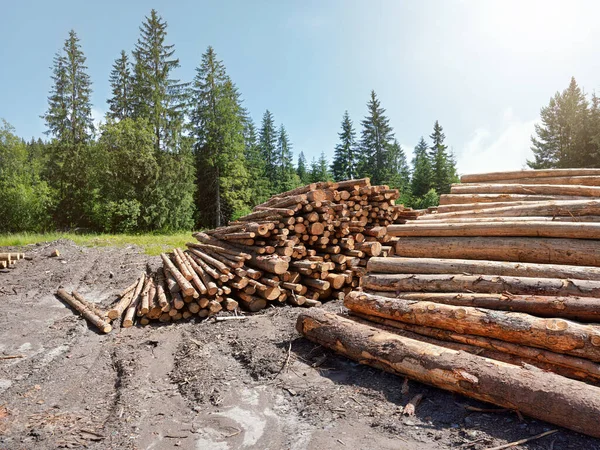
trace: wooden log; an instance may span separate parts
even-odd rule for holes
[[[568,200],[590,200],[585,196],[559,195],[535,195],[513,194],[501,193],[503,194],[444,194],[440,196],[440,206],[453,206],[466,204],[489,203],[507,203],[518,202],[522,204],[529,201]],[[451,210],[444,209],[438,212],[447,212]]]
[[[399,299],[393,299],[355,291],[347,294],[344,303],[347,308],[361,314],[372,315],[398,321],[449,330],[460,333],[489,337],[528,346],[543,348],[559,353],[563,353],[600,362],[600,327],[555,318],[547,319],[520,313],[490,310],[470,307],[461,307],[430,302],[416,302]]]
[[[486,337],[462,334],[447,330],[405,323],[374,316],[352,313],[360,318],[387,326],[434,338],[442,341],[462,343],[482,349],[508,354],[527,359],[528,363],[572,378],[596,382],[600,381],[600,365],[589,360],[553,352],[543,349],[525,346]],[[556,370],[563,367],[565,371]]]
[[[548,317],[563,318],[588,322],[600,322],[600,299],[592,297],[578,297],[572,296],[568,297],[536,295],[515,295],[507,293],[432,292],[412,292],[366,291],[371,294],[391,298],[396,298],[409,301],[426,301],[457,306],[467,306],[506,311],[526,313],[541,317]]]
[[[484,217],[498,217],[539,216],[566,216],[568,217],[577,216],[600,215],[600,200],[578,200],[564,201],[523,202],[524,204],[484,208],[486,209],[473,209],[451,212],[432,214],[429,218],[438,220],[455,218]],[[482,204],[470,204],[476,205],[480,208]],[[469,207],[462,204],[461,207]]]
[[[405,274],[471,274],[531,277],[548,278],[562,278],[600,281],[600,268],[569,265],[543,264],[479,260],[428,258],[410,258],[393,256],[395,257],[378,257],[370,258],[367,265],[367,270],[372,273]]]
[[[367,289],[378,291],[401,292],[460,292],[495,293],[504,292],[516,295],[540,295],[590,297],[600,297],[600,281],[586,280],[573,280],[569,279],[484,275],[440,274],[366,274],[361,281],[361,286]]]
[[[459,223],[464,224],[469,223],[492,222],[498,223],[509,222],[527,222],[531,221],[544,222],[571,222],[582,223],[591,222],[593,223],[600,222],[600,216],[558,216],[560,217],[542,216],[504,217],[478,217],[456,218],[448,218],[440,220],[435,218],[438,214],[427,214],[419,217],[418,224],[431,223]]]
[[[130,305],[139,295],[145,283],[146,276],[144,272],[138,279],[136,283],[135,289],[126,293],[107,313],[107,315],[110,320],[114,320],[120,317],[123,313]]]
[[[174,277],[182,292],[184,296],[192,296],[195,291],[194,287],[190,284],[176,267],[166,254],[163,253],[160,255],[163,262],[165,269]]]
[[[494,237],[405,237],[398,240],[395,247],[395,254],[404,257],[453,258],[523,262],[549,264],[559,264],[585,266],[600,266],[600,242],[594,240],[547,238],[519,237],[506,238]]]
[[[198,249],[190,248],[189,251],[195,255],[221,272],[221,273],[226,274],[230,273],[231,269],[229,266],[211,256],[204,252]]]
[[[74,309],[82,315],[86,320],[97,328],[104,333],[108,333],[112,330],[112,326],[106,321],[71,295],[65,290],[65,289],[61,288],[57,290],[57,295]]]
[[[369,365],[431,385],[503,407],[580,432],[600,438],[600,429],[597,425],[597,418],[600,411],[600,388],[531,367],[521,367],[407,338],[319,310],[299,314],[296,326],[298,331],[312,341],[336,351],[360,363]]]
[[[173,261],[183,276],[187,281],[191,281],[193,277],[192,273],[189,268],[185,261],[185,258],[181,252],[180,254],[180,249],[175,248],[177,249],[173,249]]]
[[[72,296],[84,306],[91,311],[100,318],[108,322],[107,312],[102,310],[98,305],[85,299],[77,290],[72,291]]]
[[[537,237],[583,239],[600,239],[600,223],[587,223],[540,221],[490,222],[483,221],[475,223],[437,223],[433,222],[423,223],[418,222],[401,225],[389,225],[388,230],[388,235],[398,237],[414,237],[418,236],[429,237],[489,236],[494,237]]]
[[[461,183],[483,183],[501,180],[519,180],[524,178],[529,179],[538,179],[540,183],[544,183],[546,178],[551,177],[569,177],[592,176],[600,176],[600,169],[572,168],[568,169],[554,169],[532,170],[525,170],[502,172],[495,172],[476,174],[469,174],[461,176]]]
[[[537,178],[533,177],[527,178],[523,178],[516,180],[494,180],[486,181],[486,183],[491,183],[508,184],[515,183],[527,185],[534,185],[542,183],[544,184],[565,185],[597,186],[600,186],[600,176],[572,176],[570,177],[551,177]]]
[[[558,195],[571,196],[594,197],[600,197],[600,187],[592,186],[565,185],[547,184],[530,184],[526,185],[522,184],[454,184],[451,188],[451,194],[504,194],[527,195]]]
[[[244,293],[245,292],[238,292],[238,296],[241,304],[244,308],[252,312],[255,312],[264,309],[267,305],[267,300],[261,297],[256,296]]]

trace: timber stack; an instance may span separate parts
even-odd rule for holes
[[[123,317],[123,327],[132,326],[136,320],[142,325],[155,320],[166,322],[192,317],[207,317],[224,310],[233,311],[240,309],[255,312],[275,303],[310,307],[332,298],[341,298],[359,285],[360,277],[364,274],[369,257],[392,256],[394,251],[393,238],[386,233],[386,227],[395,222],[406,209],[394,203],[400,192],[387,186],[372,186],[367,178],[336,183],[328,182],[310,184],[275,196],[254,208],[253,212],[225,226],[193,234],[198,242],[187,244],[187,250],[174,249],[172,254],[161,254],[162,267],[157,273],[142,276],[126,290],[108,313],[108,319],[113,320]]]
[[[346,294],[345,303],[352,316],[346,317],[315,311],[301,313],[296,327],[305,336],[363,363],[494,404],[600,438],[597,422],[600,405],[600,168],[509,172],[463,176],[461,184],[453,186],[450,194],[441,196],[440,205],[435,211],[387,228],[388,234],[396,239],[393,257],[373,257],[367,263],[367,273],[361,278],[361,289]]]
[[[0,254],[0,269],[11,269],[15,267],[15,263],[20,260],[25,258],[25,253],[9,253],[5,252]]]

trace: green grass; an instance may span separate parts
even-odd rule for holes
[[[110,246],[121,247],[125,247],[129,245],[136,245],[142,248],[146,254],[153,256],[158,255],[163,252],[168,251],[175,247],[185,248],[185,242],[194,242],[190,232],[184,232],[180,233],[167,235],[149,234],[132,235],[120,234],[91,234],[57,233],[32,234],[26,233],[6,234],[0,235],[0,247],[7,246],[22,246],[42,242],[47,242],[62,239],[68,239],[74,241],[77,245],[89,247],[105,247]]]

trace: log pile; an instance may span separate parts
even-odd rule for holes
[[[224,310],[233,311],[240,309],[253,312],[274,304],[310,307],[332,298],[342,298],[358,285],[370,257],[391,256],[394,251],[392,238],[386,234],[386,227],[394,222],[404,213],[409,217],[411,212],[395,202],[400,192],[387,186],[371,186],[369,178],[339,182],[313,183],[275,196],[254,208],[253,212],[223,227],[193,234],[197,242],[187,244],[187,250],[176,249],[170,254],[161,254],[162,268],[156,272],[140,278],[120,298],[108,314],[110,321],[124,316],[123,327],[132,326],[136,320],[142,325],[155,321],[168,322],[191,317],[208,317]]]
[[[0,269],[10,269],[14,268],[17,261],[25,258],[25,253],[10,253],[4,252],[0,254]]]
[[[450,194],[441,197],[440,205],[435,211],[387,228],[389,235],[396,238],[394,257],[375,257],[370,259],[360,289],[347,294],[344,302],[353,317],[346,318],[315,311],[299,316],[297,327],[306,337],[359,361],[433,385],[528,414],[600,438],[598,427],[587,419],[600,414],[600,222],[600,169],[504,172],[502,173],[465,176],[462,184],[453,186]]]

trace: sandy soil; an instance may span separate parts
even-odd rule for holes
[[[300,338],[294,328],[298,308],[274,307],[242,321],[189,323],[117,329],[107,336],[98,334],[53,295],[59,286],[80,291],[89,299],[106,305],[148,265],[159,265],[158,259],[142,255],[137,248],[81,248],[67,240],[26,247],[33,260],[19,262],[16,269],[0,274],[0,355],[24,355],[18,359],[0,359],[0,449],[92,448],[185,449],[295,449],[482,449],[528,437],[557,427],[527,418],[522,421],[514,412],[477,412],[467,407],[496,408],[410,381],[403,394],[403,379],[353,362]],[[561,429],[558,433],[520,447],[530,449],[600,449],[600,441]],[[414,417],[402,416],[403,406],[418,393],[425,396]],[[341,310],[339,301],[326,304],[327,310]],[[54,247],[62,253],[60,258],[47,257]]]

